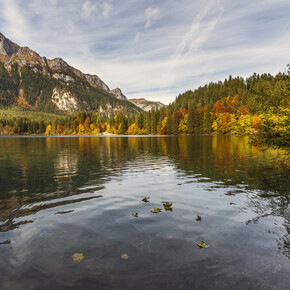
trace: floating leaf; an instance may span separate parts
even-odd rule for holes
[[[146,203],[149,202],[150,197],[145,197],[141,200]]]
[[[11,244],[11,241],[10,240],[6,240],[6,241],[0,243],[0,245]]]
[[[138,218],[139,217],[138,213],[132,214],[133,217],[137,217]]]
[[[164,200],[162,203],[164,207],[165,210],[168,211],[172,211],[173,210],[172,207],[172,203],[168,202],[164,202]]]
[[[201,248],[206,248],[210,247],[210,245],[206,245],[204,241],[201,241],[201,243],[194,243]]]
[[[130,257],[126,254],[122,254],[121,257],[122,259],[126,260]]]
[[[197,215],[196,221],[201,221],[201,216]]]
[[[54,215],[59,214],[61,214],[59,215],[70,213],[75,211],[73,210],[70,210],[66,211],[61,211],[54,213]]]
[[[150,211],[153,213],[158,213],[162,211],[162,209],[160,208],[154,208]]]
[[[74,255],[72,255],[72,260],[73,258],[74,262],[81,262],[84,258],[84,257],[83,253],[74,253]]]

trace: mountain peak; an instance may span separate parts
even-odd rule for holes
[[[20,49],[20,46],[19,46],[8,39],[0,32],[0,54],[3,54],[10,57]]]
[[[129,99],[128,101],[134,104],[138,107],[145,111],[149,111],[153,109],[160,109],[165,106],[165,105],[160,102],[152,101],[147,100],[143,98],[135,98],[133,99]]]
[[[113,94],[114,94],[117,99],[126,100],[127,100],[126,96],[124,96],[120,88],[116,88],[114,89],[113,89],[109,92]]]
[[[51,69],[58,69],[69,70],[67,69],[71,70],[71,68],[68,64],[68,63],[63,60],[62,58],[58,57],[59,58],[55,58],[51,60],[48,60],[48,63]]]

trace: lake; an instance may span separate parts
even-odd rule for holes
[[[164,137],[0,137],[0,289],[212,289],[289,289],[290,263],[290,248],[289,169],[285,165],[283,152],[251,146],[246,137],[222,136],[190,136]],[[209,248],[200,248],[197,244],[205,241]],[[151,213],[152,208],[163,209],[158,213]],[[149,202],[142,202],[143,197],[150,197]],[[172,207],[166,207],[162,202],[172,203]]]

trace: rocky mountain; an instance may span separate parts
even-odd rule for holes
[[[108,86],[96,75],[86,74],[71,66],[59,57],[51,60],[40,56],[39,54],[27,47],[21,47],[8,39],[4,35],[0,33],[0,105],[5,106],[17,105],[29,107],[47,111],[60,111],[68,113],[75,111],[86,110],[86,111],[97,110],[104,112],[118,111],[122,109],[126,112],[137,112],[141,110],[138,107],[128,101],[119,88],[110,90]]]
[[[134,99],[129,99],[128,101],[134,104],[141,109],[145,111],[149,111],[153,109],[160,109],[165,106],[165,105],[160,102],[156,102],[147,100],[143,98],[136,98]]]

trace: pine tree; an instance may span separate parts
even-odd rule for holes
[[[195,130],[194,129],[194,118],[195,120],[194,111],[191,109],[189,109],[188,122],[188,133],[190,134],[194,134]]]
[[[152,134],[156,134],[157,132],[157,114],[155,110],[153,109],[151,112],[151,132]]]
[[[178,130],[179,124],[178,113],[176,112],[174,112],[172,122],[172,134],[177,135],[178,135]]]
[[[172,134],[172,117],[171,113],[168,113],[166,125],[167,129],[167,134],[170,135]]]

